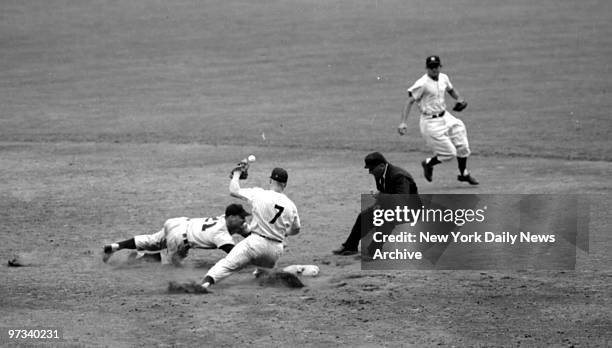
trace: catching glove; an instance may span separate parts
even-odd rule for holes
[[[249,167],[248,163],[240,162],[235,168],[231,170],[230,175],[229,174],[230,179],[234,177],[233,176],[236,171],[240,171],[240,173],[241,173],[239,178],[240,180],[244,180],[248,178],[248,167]]]

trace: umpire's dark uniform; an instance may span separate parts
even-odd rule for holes
[[[377,190],[380,192],[376,203],[394,201],[386,198],[384,194],[410,194],[411,198],[409,202],[394,202],[394,205],[399,203],[416,209],[420,208],[417,185],[411,175],[405,170],[388,162],[382,154],[378,152],[369,153],[365,158],[365,166],[375,178]],[[347,239],[339,250],[333,250],[334,254],[343,255],[356,254],[361,237],[362,223],[364,232],[369,231],[374,228],[373,221],[373,215],[374,207],[372,206],[361,212],[358,216]],[[382,227],[381,232],[387,234],[391,232],[394,226],[389,223],[385,223]],[[388,208],[393,209],[393,207]]]

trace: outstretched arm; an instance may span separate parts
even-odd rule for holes
[[[239,193],[240,191],[240,187],[239,180],[241,173],[240,171],[234,171],[229,185],[229,191],[231,196],[234,197],[241,199],[247,200],[247,198],[243,196]]]
[[[413,104],[414,104],[415,100],[411,93],[409,93],[409,96],[406,102],[402,111],[401,120],[400,124],[398,127],[398,131],[400,135],[402,135],[406,134],[408,126],[407,125],[407,120],[411,110]]]

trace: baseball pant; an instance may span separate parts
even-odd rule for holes
[[[229,276],[234,272],[248,265],[253,265],[264,268],[274,268],[277,261],[283,253],[283,243],[272,241],[255,234],[251,234],[246,238],[239,242],[224,258],[220,260],[208,271],[206,275],[214,279],[216,283]]]
[[[420,122],[420,131],[427,144],[433,151],[440,161],[447,161],[457,157],[468,157],[471,153],[467,136],[466,128],[463,121],[453,116],[450,112],[446,111],[444,117],[433,118],[425,115],[421,115]]]
[[[165,220],[164,228],[154,234],[146,235],[139,235],[134,237],[137,250],[141,251],[160,252],[162,264],[180,264],[187,255],[189,246],[184,243],[184,235],[187,230],[189,222],[188,218],[183,217]]]

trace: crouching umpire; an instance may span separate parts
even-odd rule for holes
[[[420,201],[418,195],[418,188],[412,176],[404,169],[389,163],[381,153],[377,152],[369,153],[365,158],[365,167],[374,178],[378,192],[375,196],[376,203],[359,213],[348,237],[339,249],[333,250],[333,254],[345,256],[352,255],[358,253],[358,248],[362,235],[361,233],[363,225],[364,236],[375,227],[373,224],[373,215],[374,209],[380,205],[382,201],[386,202],[393,201],[390,196],[384,194],[395,194],[410,195],[409,202],[394,202],[399,205],[399,203],[413,207],[418,204],[417,208],[420,208]],[[381,231],[385,234],[390,234],[394,226],[389,222],[380,227]],[[376,249],[381,247],[382,243],[373,243],[368,248],[368,255],[372,255]],[[400,197],[405,198],[408,196],[401,196]]]

